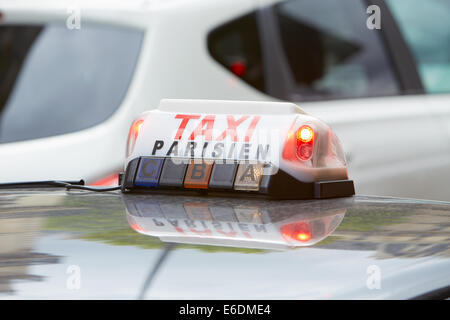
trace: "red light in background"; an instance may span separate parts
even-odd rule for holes
[[[246,70],[246,66],[244,62],[240,61],[235,61],[230,67],[230,69],[236,76],[241,77],[245,74]]]

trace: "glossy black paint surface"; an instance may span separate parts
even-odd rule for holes
[[[351,198],[303,201],[270,201],[261,199],[197,197],[166,195],[123,195],[119,192],[100,194],[78,191],[42,190],[3,190],[0,194],[0,299],[29,298],[45,299],[56,298],[118,298],[133,299],[139,296],[150,299],[257,299],[410,298],[450,285],[450,204],[441,202],[358,196]],[[145,281],[153,271],[154,275],[147,286]],[[378,276],[380,289],[373,288]]]

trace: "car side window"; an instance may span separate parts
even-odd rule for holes
[[[256,13],[252,12],[229,22],[217,28],[210,33],[208,37],[208,49],[213,58],[224,67],[229,70],[244,81],[256,89],[265,92],[261,47],[259,37],[260,37],[257,22]]]
[[[425,89],[429,93],[439,93],[450,92],[450,2],[447,0],[388,0],[387,3],[401,30],[407,43],[410,47],[417,64],[419,73]]]
[[[399,90],[396,77],[392,69],[390,61],[384,49],[379,30],[369,30],[366,26],[367,15],[365,2],[358,0],[323,0],[319,1],[311,0],[292,0],[277,4],[274,8],[282,50],[290,68],[294,84],[294,91],[289,100],[301,101],[398,94]]]
[[[81,30],[68,30],[64,24],[49,23],[44,25],[1,25],[0,30],[0,144],[54,136],[78,131],[92,127],[105,121],[119,108],[128,90],[135,68],[140,51],[143,34],[140,30],[97,24],[85,24]]]

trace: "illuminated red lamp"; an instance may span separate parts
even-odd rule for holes
[[[313,129],[310,126],[306,125],[302,125],[297,132],[297,155],[300,159],[305,161],[311,159],[311,158],[313,154],[314,142],[314,138],[315,134]]]
[[[311,229],[309,224],[305,222],[299,222],[297,223],[293,223],[282,226],[280,230],[282,235],[285,240],[289,241],[294,240],[302,242],[306,242],[312,239]]]
[[[315,131],[308,125],[302,125],[296,132],[293,128],[288,135],[283,151],[282,155],[283,159],[294,162],[299,160],[306,161],[311,159],[313,155],[314,151],[314,144],[316,137]]]
[[[242,61],[235,61],[230,67],[230,69],[236,76],[241,77],[245,74],[246,70],[246,66],[244,62]]]

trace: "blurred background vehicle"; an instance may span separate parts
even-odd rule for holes
[[[449,200],[450,154],[450,0],[420,0],[289,0],[248,0],[86,1],[2,1],[0,6],[0,75],[1,79],[0,98],[0,181],[67,179],[85,178],[88,182],[111,183],[122,168],[129,125],[137,114],[157,106],[161,98],[261,100],[285,100],[297,102],[308,112],[330,124],[342,142],[347,154],[350,176],[354,179],[357,193]],[[380,6],[381,29],[370,29],[366,26],[369,5]],[[69,29],[66,22],[79,12],[80,29]]]

